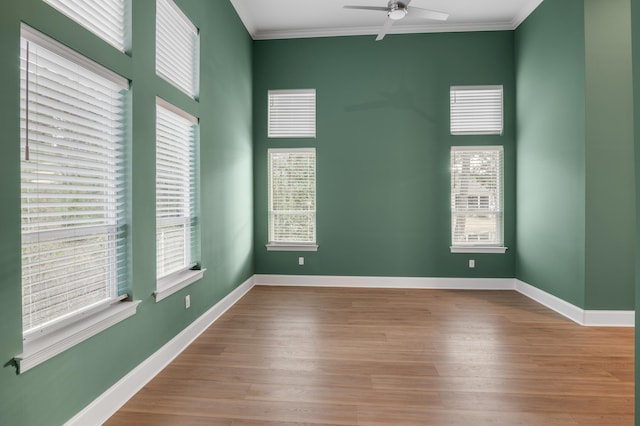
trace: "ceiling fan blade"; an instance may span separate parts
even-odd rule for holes
[[[376,38],[376,42],[382,40],[385,36],[388,30],[390,29],[394,22],[395,21],[387,17],[387,19],[384,24],[383,27],[378,34]]]
[[[385,7],[381,7],[365,6],[354,6],[346,5],[342,8],[348,9],[367,10],[378,11],[382,11],[387,12],[389,8]]]
[[[415,7],[408,7],[408,15],[426,19],[441,21],[445,21],[448,19],[449,15],[445,13],[432,10]]]

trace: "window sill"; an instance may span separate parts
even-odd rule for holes
[[[507,251],[507,247],[497,246],[450,246],[451,253],[481,253],[479,254],[486,253],[503,254]]]
[[[56,329],[31,337],[25,338],[23,345],[23,353],[15,358],[18,369],[18,374],[21,374],[74,346],[118,323],[134,315],[140,302],[136,301],[120,302],[107,306],[103,309],[88,315],[80,315],[78,319]]]
[[[154,294],[156,303],[164,299],[191,284],[203,278],[206,269],[189,269],[173,274],[172,274],[157,281],[157,289]]]
[[[318,244],[307,244],[299,243],[301,244],[291,243],[270,243],[266,245],[267,251],[303,251],[312,252],[318,251]]]

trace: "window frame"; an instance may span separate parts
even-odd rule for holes
[[[500,145],[490,145],[486,146],[452,146],[450,152],[450,165],[451,169],[450,194],[451,223],[450,228],[451,244],[450,249],[452,253],[505,253],[507,249],[504,244],[504,147]],[[466,153],[470,156],[476,153],[497,153],[498,169],[498,176],[492,177],[496,187],[495,193],[485,192],[466,196],[467,208],[456,210],[456,198],[460,197],[460,193],[455,191],[456,182],[461,179],[456,174],[456,168],[454,164],[454,156],[456,152]],[[495,239],[486,242],[481,240],[464,242],[459,241],[456,237],[456,217],[463,217],[472,216],[476,214],[496,215],[495,231],[497,235]],[[468,201],[473,197],[477,198],[476,208],[470,208]],[[482,210],[480,200],[487,196],[487,208]],[[491,197],[493,197],[494,208],[491,208]]]
[[[271,139],[274,138],[316,138],[317,128],[317,117],[316,108],[317,98],[316,89],[288,89],[284,90],[269,90],[267,94],[267,137]],[[274,107],[276,103],[288,103],[296,108],[289,111]]]
[[[200,84],[199,80],[200,74],[200,31],[173,0],[156,0],[156,34],[155,65],[156,75],[195,100],[199,99]],[[172,28],[162,24],[168,20],[172,23]],[[191,55],[187,52],[191,50]]]
[[[14,358],[21,374],[81,342],[135,314],[139,301],[131,301],[127,293],[128,283],[124,283],[117,279],[112,279],[104,298],[96,302],[86,302],[83,306],[55,316],[28,329],[23,324],[23,352]],[[72,63],[74,68],[82,68],[84,73],[105,79],[127,91],[123,98],[126,104],[130,104],[129,81],[71,49],[57,42],[25,24],[21,24],[21,50],[25,49],[25,56],[21,56],[21,100],[20,107],[25,111],[21,122],[22,138],[21,178],[23,179],[23,164],[27,161],[32,162],[29,152],[29,123],[33,122],[30,116],[32,100],[29,95],[33,89],[29,84],[33,78],[38,79],[38,69],[29,70],[29,65],[35,58],[30,55],[32,43],[47,52],[40,53],[52,57],[56,62],[52,70],[41,70],[53,79],[59,75],[60,79],[48,84],[64,85],[69,76],[63,72],[65,63]],[[113,267],[124,264],[124,268],[128,270],[127,257],[115,249],[108,249],[108,257]],[[123,242],[124,247],[128,246],[128,239],[126,235],[126,212],[118,215],[119,226],[124,226]],[[73,98],[55,100],[47,89],[47,105],[73,102]],[[69,234],[68,230],[60,228],[60,232],[54,230],[45,232],[54,232],[52,241],[58,241],[57,237]],[[123,174],[121,178],[125,187],[128,176],[126,161],[122,161]],[[123,132],[121,149],[125,150],[129,142],[127,132]],[[90,146],[90,141],[74,140],[74,144],[86,148]],[[25,241],[30,239],[40,230],[25,235],[22,230],[23,250]],[[92,235],[89,229],[76,229],[83,234]],[[130,125],[127,114],[122,114],[126,127]],[[124,275],[117,273],[118,277],[128,278],[128,271],[124,271]],[[64,125],[77,126],[76,122],[69,121]],[[33,139],[32,143],[38,141],[35,146],[41,145],[40,139]],[[49,164],[53,160],[46,160],[43,165]],[[68,176],[61,171],[59,176]]]
[[[201,268],[200,257],[199,195],[199,122],[198,118],[157,96],[156,101],[156,263],[156,290],[154,294],[157,303],[162,300],[203,277],[205,270]],[[157,161],[163,161],[159,154],[161,148],[165,153],[163,157],[167,156],[167,151],[173,151],[176,168],[180,163],[189,163],[188,170],[180,170],[178,174],[188,175],[188,182],[183,181],[179,192],[188,192],[188,206],[183,206],[183,212],[189,214],[180,216],[172,215],[164,216],[159,213],[160,184],[160,166]],[[184,234],[185,243],[182,249],[184,256],[184,262],[180,268],[163,275],[159,273],[160,261],[160,246],[159,242],[161,226],[181,223],[185,225]],[[165,142],[168,137],[187,132],[186,129],[176,130],[176,126],[181,126],[180,120],[185,125],[193,126],[190,140],[182,140],[170,145]],[[170,170],[166,169],[162,172],[165,176],[165,180],[176,182],[176,175]],[[160,110],[164,110],[163,114],[173,114],[173,122],[161,122]],[[171,135],[161,131],[162,125],[171,127],[175,133]],[[189,153],[179,152],[179,146],[189,146]],[[171,206],[163,203],[163,209]]]
[[[310,147],[306,148],[271,148],[267,150],[268,168],[268,243],[265,245],[268,251],[318,251],[317,236],[317,162],[316,148]],[[273,205],[272,154],[281,154],[284,153],[313,153],[314,165],[313,187],[314,203],[313,201],[314,208],[312,213],[313,217],[313,230],[312,228],[313,241],[278,241],[273,238],[275,232],[274,227],[275,226],[273,218],[276,213],[273,208]],[[307,214],[311,211],[301,211],[302,214]]]
[[[42,0],[47,4],[112,46],[124,53],[130,49],[131,45],[131,0],[76,0],[71,2],[67,0]],[[121,31],[115,31],[112,24],[111,28],[105,24],[114,23],[114,18],[116,24],[121,26]],[[84,8],[79,7],[79,3],[84,3]]]
[[[455,136],[474,135],[503,135],[504,131],[504,89],[503,85],[469,85],[467,86],[450,86],[450,134]],[[456,99],[459,95],[466,96],[466,102],[462,103],[458,106]],[[483,96],[473,96],[472,93],[481,93]],[[497,96],[500,101],[494,101]],[[499,108],[499,112],[494,111]]]

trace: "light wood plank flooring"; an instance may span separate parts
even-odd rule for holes
[[[106,423],[110,426],[127,425],[431,425],[443,426],[522,425],[632,425],[634,392],[633,355],[633,328],[583,328],[516,292],[318,288],[255,287]]]

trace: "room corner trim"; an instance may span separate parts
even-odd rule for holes
[[[549,308],[583,326],[633,327],[635,326],[635,311],[617,310],[585,310],[522,281],[515,279],[515,290],[537,302]]]
[[[69,426],[77,426],[89,424],[101,424],[105,422],[119,409],[185,349],[203,332],[240,299],[255,285],[255,280],[252,276],[222,299],[206,312],[148,358],[140,364],[65,424]]]

